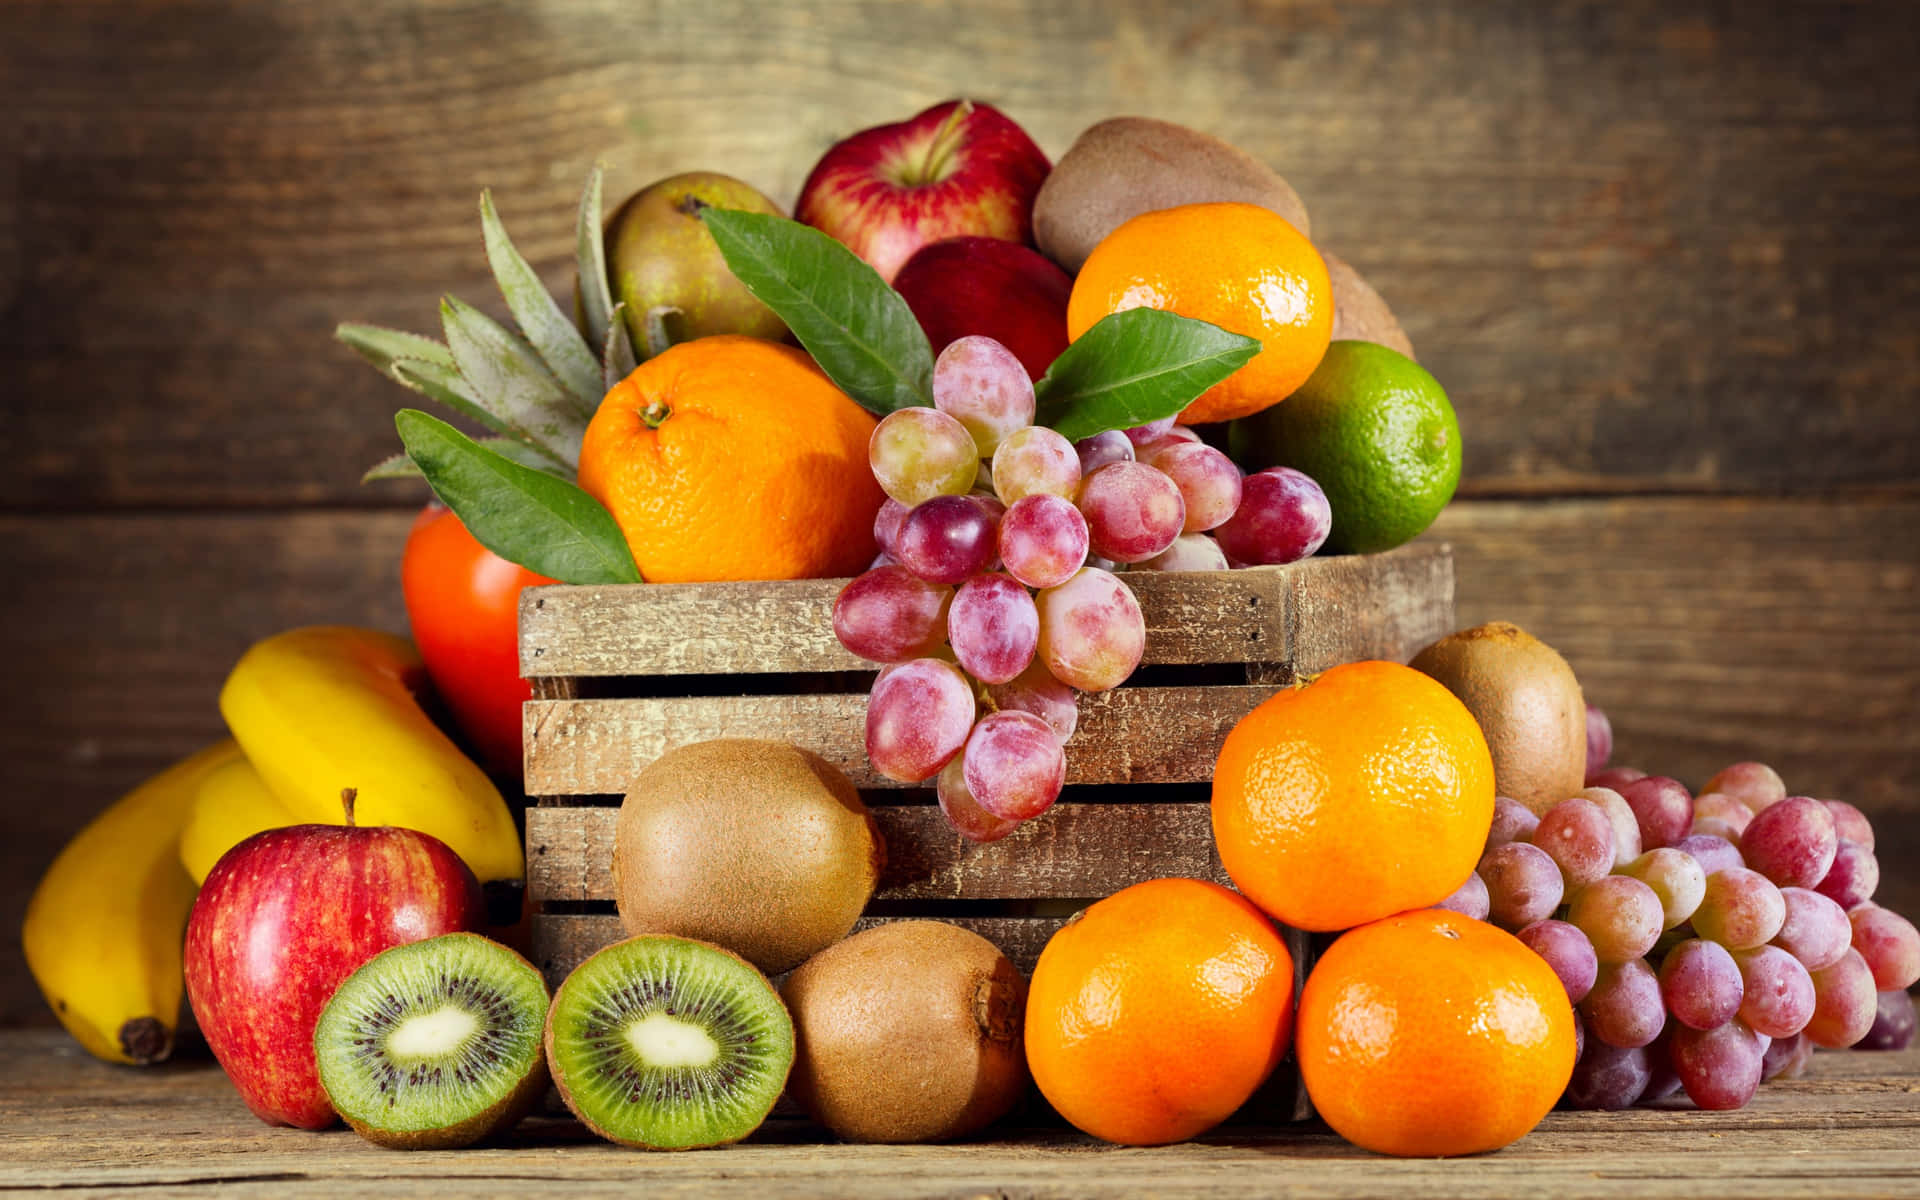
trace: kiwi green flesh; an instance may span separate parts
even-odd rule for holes
[[[654,1149],[687,1149],[739,1141],[761,1125],[783,1090],[795,1057],[794,1027],[785,1006],[764,975],[737,955],[697,940],[664,935],[641,935],[607,947],[582,963],[559,987],[547,1020],[547,1052],[555,1083],[569,1109],[591,1130],[616,1143]]]
[[[391,948],[362,966],[339,987],[322,1012],[314,1038],[320,1080],[336,1110],[369,1141],[398,1148],[445,1148],[470,1144],[511,1127],[537,1100],[547,1081],[541,1038],[549,995],[538,971],[516,952],[476,934],[454,934]]]

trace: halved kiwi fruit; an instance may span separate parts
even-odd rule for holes
[[[650,1149],[689,1149],[737,1142],[760,1126],[782,1092],[794,1060],[796,1035],[788,1011],[766,977],[743,958],[709,943],[670,935],[646,934],[607,946],[580,964],[559,987],[549,1012],[545,1037],[552,1077],[567,1107],[591,1130],[616,1143]]]
[[[545,1090],[547,1074],[541,1039],[549,995],[540,973],[518,953],[476,934],[454,933],[392,948],[366,962],[338,987],[319,1017],[314,1042],[320,1080],[336,1110],[358,1133],[376,1144],[403,1149],[442,1149],[468,1145],[507,1131],[527,1113]]]

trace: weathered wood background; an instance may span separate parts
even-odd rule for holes
[[[317,619],[404,628],[396,562],[419,489],[356,484],[360,468],[395,449],[390,413],[405,398],[329,338],[346,317],[430,331],[442,291],[500,310],[486,283],[474,199],[489,185],[523,249],[563,285],[572,205],[587,166],[603,159],[614,196],[681,169],[738,174],[788,204],[815,157],[837,137],[963,92],[999,103],[1056,156],[1086,123],[1126,111],[1208,128],[1275,164],[1306,198],[1319,238],[1371,277],[1455,400],[1468,442],[1463,492],[1432,534],[1455,545],[1461,623],[1509,617],[1560,648],[1616,722],[1623,759],[1696,783],[1738,757],[1772,760],[1795,790],[1853,799],[1879,818],[1889,900],[1920,910],[1920,450],[1920,74],[1920,19],[1910,3],[1195,0],[764,5],[741,0],[571,3],[17,0],[0,8],[0,383],[7,401],[0,432],[0,649],[13,674],[2,703],[0,927],[15,929],[36,875],[77,825],[147,773],[217,736],[217,683],[250,639]],[[10,938],[0,957],[0,1024],[47,1021]]]

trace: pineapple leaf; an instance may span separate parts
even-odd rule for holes
[[[638,583],[641,578],[623,534],[608,511],[577,485],[524,466],[482,446],[447,423],[418,410],[406,409],[396,414],[396,427],[408,452],[436,493],[458,516],[477,540],[498,555],[565,584]]]
[[[597,163],[590,173],[581,199],[576,226],[576,264],[580,303],[585,326],[584,333],[590,345],[612,347],[608,332],[616,311],[610,291],[603,234],[603,168]],[[630,343],[627,348],[627,358],[633,357]]]
[[[406,453],[402,452],[384,459],[367,470],[362,476],[360,482],[364,484],[377,481],[405,479],[419,479],[425,476]]]
[[[482,191],[480,205],[486,251],[496,283],[523,334],[555,378],[578,403],[584,416],[591,417],[603,394],[598,385],[601,372],[588,343],[562,311],[537,274],[515,248],[494,207],[489,191]]]
[[[475,444],[502,456],[525,467],[564,479],[563,469],[548,459],[538,450],[510,437],[487,437],[475,439]],[[424,473],[406,452],[402,452],[380,461],[361,476],[361,483],[403,479],[425,479]]]
[[[414,359],[435,362],[448,367],[453,365],[451,354],[443,344],[415,334],[365,324],[343,323],[336,328],[335,337],[354,350],[384,373],[390,373],[394,362],[404,359]]]
[[[605,389],[609,391],[636,368],[637,364],[631,340],[626,333],[623,303],[614,306],[610,313],[603,357]]]
[[[498,433],[511,435],[513,431],[511,427],[484,407],[454,365],[420,359],[397,359],[389,369],[390,376],[407,387],[440,402],[461,415],[465,416]]]
[[[546,368],[529,345],[478,310],[451,296],[442,300],[442,317],[448,346],[471,395],[485,398],[483,405],[492,417],[488,426],[522,438],[568,468],[577,468],[579,446],[588,420],[573,397]]]

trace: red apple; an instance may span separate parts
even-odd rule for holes
[[[936,354],[962,336],[985,335],[1008,347],[1036,381],[1068,343],[1066,312],[1073,281],[1061,268],[1029,246],[989,237],[963,236],[931,243],[912,254],[892,281],[918,319]]]
[[[1018,125],[990,105],[961,99],[934,106],[905,122],[863,130],[834,145],[815,166],[801,189],[794,217],[841,240],[891,283],[900,266],[923,244],[959,235],[977,235],[1031,243],[1033,200],[1050,169],[1050,161]]]
[[[447,933],[480,929],[484,916],[480,887],[471,870],[443,841],[404,827],[354,827],[350,791],[345,798],[347,825],[303,825],[267,830],[239,843],[219,860],[203,883],[190,916],[186,937],[185,975],[192,1012],[213,1053],[251,1110],[266,1123],[323,1129],[338,1119],[318,1078],[313,1042],[319,1014],[337,986],[352,972],[385,948]]]

